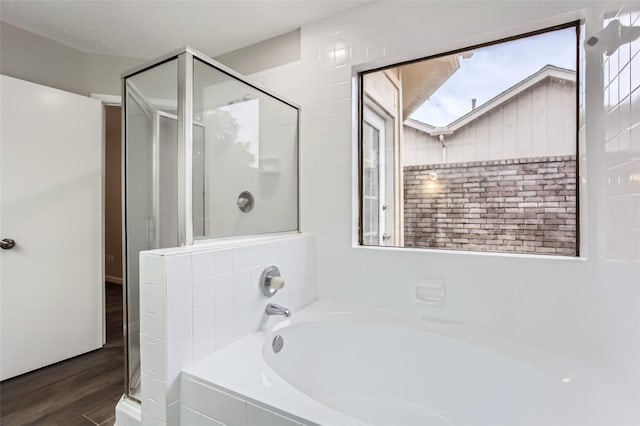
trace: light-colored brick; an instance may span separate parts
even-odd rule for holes
[[[404,176],[405,214],[405,246],[528,253],[572,255],[576,253],[576,181],[575,158],[570,155],[544,158],[531,158],[406,167]],[[438,170],[438,188],[429,188],[424,184],[430,182],[429,175],[432,170]]]

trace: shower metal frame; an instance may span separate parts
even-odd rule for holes
[[[177,213],[178,223],[178,246],[193,245],[195,241],[193,230],[192,168],[193,152],[193,68],[194,60],[198,59],[213,68],[295,109],[297,113],[296,146],[297,170],[297,232],[300,228],[300,116],[301,106],[249,80],[245,76],[214,60],[205,54],[187,45],[135,67],[121,74],[122,108],[121,107],[122,133],[121,165],[122,169],[122,207],[123,283],[123,299],[124,357],[125,361],[124,384],[126,396],[140,402],[135,396],[131,395],[130,384],[131,366],[129,360],[129,318],[128,309],[129,305],[127,275],[128,265],[127,240],[126,165],[126,109],[127,79],[171,60],[177,60],[178,74],[177,112],[178,132],[178,203]],[[154,158],[154,174],[158,166]],[[158,212],[151,213],[156,217]]]

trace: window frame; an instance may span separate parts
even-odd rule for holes
[[[583,59],[580,42],[582,21],[578,20],[571,21],[518,34],[439,53],[368,69],[362,69],[355,73],[357,85],[357,140],[357,166],[358,170],[357,193],[357,229],[356,242],[358,247],[379,248],[390,248],[426,251],[474,253],[493,255],[540,256],[547,258],[581,258],[581,190],[580,179],[581,175],[580,160],[581,153],[580,146],[580,83],[582,82],[581,65]],[[576,35],[576,60],[575,127],[575,155],[576,159],[575,194],[575,222],[576,226],[575,247],[575,256],[562,255],[542,254],[477,250],[453,249],[434,247],[406,247],[398,245],[365,245],[364,240],[363,212],[364,207],[363,196],[363,179],[364,175],[363,158],[364,152],[363,145],[366,98],[364,79],[366,75],[419,62],[465,52],[481,48],[526,38],[568,28],[574,28]],[[402,223],[402,230],[404,233],[404,223]],[[404,241],[403,237],[400,241]]]

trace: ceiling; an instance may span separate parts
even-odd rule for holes
[[[211,56],[216,56],[296,29],[303,25],[341,12],[362,4],[368,0],[330,1],[313,0],[261,1],[195,1],[183,0],[159,1],[121,0],[117,1],[105,0],[28,1],[22,0],[0,0],[0,16],[3,21],[85,52],[147,59],[158,56],[187,44]]]

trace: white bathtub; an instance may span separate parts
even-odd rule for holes
[[[426,325],[375,313],[326,309],[327,304],[319,303],[281,322],[267,331],[258,333],[217,352],[183,371],[183,403],[187,415],[199,413],[215,419],[222,424],[233,426],[235,417],[220,418],[221,408],[214,408],[203,389],[220,391],[252,410],[264,409],[279,416],[280,423],[244,413],[246,420],[237,424],[253,426],[298,424],[332,426],[350,425],[397,426],[631,426],[623,420],[615,420],[620,412],[610,391],[600,386],[573,364],[556,359],[540,361],[539,366],[454,338],[437,334]],[[278,354],[272,350],[272,341],[277,334],[283,338],[284,346]]]

